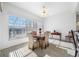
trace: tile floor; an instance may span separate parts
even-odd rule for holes
[[[28,43],[27,42],[22,44],[17,45],[12,47],[7,48],[0,51],[0,57],[73,57],[75,52],[74,49],[74,45],[71,43],[57,40],[53,39],[49,39],[49,43],[53,45],[49,45],[51,46],[49,47],[48,48],[44,50],[43,48],[43,50],[39,49],[37,49],[34,51],[33,51],[29,49],[28,48]],[[50,52],[50,53],[49,54],[49,52]]]

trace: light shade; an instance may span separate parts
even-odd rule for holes
[[[41,10],[41,16],[44,17],[48,16],[48,8],[45,6],[43,6]]]

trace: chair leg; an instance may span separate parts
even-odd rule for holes
[[[75,56],[73,57],[76,57],[78,52],[79,51],[75,50]]]
[[[34,44],[32,50],[34,51]]]
[[[48,48],[49,44],[49,42],[47,45]]]
[[[46,43],[45,45],[45,50],[46,48]]]

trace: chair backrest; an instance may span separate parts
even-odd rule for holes
[[[45,38],[45,47],[49,46],[49,42],[48,41],[50,32],[46,31],[44,34]]]
[[[28,44],[29,46],[27,47],[32,48],[33,46],[33,40],[34,42],[33,38],[32,33],[29,33],[28,36],[28,40],[29,40]]]
[[[49,37],[50,32],[46,31],[44,34],[46,38],[50,38]]]
[[[46,31],[44,34],[45,36],[45,41],[48,42],[50,32]]]
[[[78,49],[77,38],[76,33],[78,32],[71,30],[73,41],[75,49],[75,57],[76,57],[78,52],[77,47]]]
[[[32,36],[37,35],[37,32],[36,31],[32,31]]]
[[[70,37],[72,37],[72,34],[69,30],[68,35]]]

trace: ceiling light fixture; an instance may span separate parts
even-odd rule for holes
[[[48,16],[48,8],[45,6],[43,6],[41,12],[41,16],[45,17]]]

